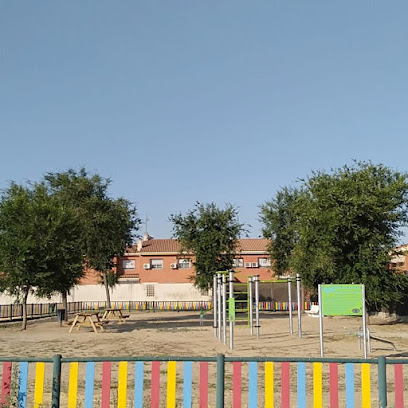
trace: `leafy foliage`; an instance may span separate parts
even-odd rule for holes
[[[212,285],[214,272],[231,269],[236,250],[237,241],[240,235],[243,231],[243,224],[239,224],[237,211],[232,205],[227,204],[225,209],[220,209],[214,203],[206,204],[196,203],[194,210],[188,211],[186,215],[178,214],[171,214],[170,219],[173,224],[173,236],[179,240],[182,247],[181,256],[185,256],[185,254],[194,254],[195,258],[194,264],[195,268],[195,274],[192,279],[197,287],[201,289],[207,289]]]
[[[277,263],[288,267],[296,273],[300,273],[306,286],[316,288],[319,283],[362,283],[366,285],[367,299],[371,308],[378,309],[384,306],[391,307],[400,300],[404,291],[408,288],[407,277],[396,273],[389,268],[390,252],[395,246],[400,233],[398,229],[408,223],[407,211],[408,186],[406,174],[395,172],[382,165],[360,162],[350,167],[345,166],[330,173],[313,172],[310,178],[304,181],[300,189],[287,196],[284,190],[277,198],[262,207],[263,220],[265,224],[264,233],[274,233],[279,247],[282,241],[288,245],[284,251],[272,250]],[[290,222],[277,222],[282,212]]]
[[[45,177],[46,185],[51,192],[65,207],[69,208],[77,214],[80,223],[81,233],[81,248],[85,261],[89,267],[103,274],[108,297],[108,285],[114,284],[114,280],[110,275],[108,283],[107,277],[114,266],[114,259],[122,255],[127,245],[132,244],[133,233],[138,228],[140,221],[137,217],[136,208],[128,201],[123,198],[114,199],[108,196],[108,187],[112,181],[103,178],[98,175],[89,175],[83,167],[77,172],[71,169],[62,173],[48,173]]]
[[[13,183],[2,195],[0,205],[0,268],[2,272],[0,276],[0,290],[8,293],[23,303],[23,329],[26,329],[26,314],[25,306],[30,292],[38,296],[45,296],[63,287],[71,287],[82,275],[82,254],[78,245],[79,239],[79,232],[74,214],[62,206],[52,197],[48,194],[47,190],[43,184],[36,184],[26,187],[18,185]]]
[[[263,234],[264,236],[271,239],[271,243],[269,247],[270,256],[274,261],[274,270],[279,275],[284,275],[289,269],[289,264],[291,253],[295,245],[297,237],[296,231],[295,205],[298,194],[298,190],[284,188],[278,192],[275,198],[267,202],[261,206],[261,211],[260,220],[264,223]]]

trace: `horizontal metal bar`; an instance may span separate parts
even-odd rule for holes
[[[378,364],[378,359],[361,359],[339,358],[326,358],[292,357],[225,357],[225,362],[306,362],[339,363],[365,363]]]
[[[0,362],[39,362],[52,363],[54,359],[50,358],[41,358],[23,357],[0,357]]]
[[[173,356],[159,356],[161,357],[153,356],[137,356],[135,357],[125,356],[123,357],[78,357],[62,358],[62,363],[75,362],[103,362],[108,361],[112,362],[129,361],[181,361],[212,362],[216,362],[218,358],[214,357],[195,357]]]

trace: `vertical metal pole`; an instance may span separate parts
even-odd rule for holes
[[[292,336],[293,332],[293,326],[292,309],[292,305],[291,286],[291,278],[288,278],[287,282],[288,284],[288,300],[289,318],[289,323],[290,333]]]
[[[249,286],[248,284],[248,306],[249,320],[250,330],[250,334],[253,335],[253,295],[252,297],[253,289],[253,279],[254,278],[250,277],[248,279]]]
[[[221,294],[222,290],[221,279],[221,274],[218,273],[217,275],[217,279],[218,299],[218,338],[220,342],[221,340],[222,318],[222,312],[221,314],[222,308]]]
[[[225,376],[225,356],[222,354],[218,354],[217,357],[217,362],[216,385],[216,408],[224,408],[224,398]]]
[[[297,310],[298,318],[298,337],[301,338],[302,338],[302,334],[301,317],[302,303],[301,292],[301,279],[299,274],[296,275],[297,293],[297,305],[298,312]]]
[[[229,273],[229,297],[230,299],[234,298],[234,274],[233,270],[230,270]],[[230,350],[233,350],[234,338],[234,326],[235,322],[230,320],[229,324],[230,332],[230,336],[229,340],[230,346],[229,344]]]
[[[52,408],[59,408],[60,406],[60,397],[61,375],[61,362],[62,356],[59,354],[53,356],[53,370],[52,393]]]
[[[217,277],[215,273],[213,276],[213,317],[214,321],[213,322],[214,332],[214,336],[217,337],[217,326],[218,328],[217,319]]]
[[[362,284],[362,316],[363,332],[364,352],[364,358],[367,359],[367,333],[366,316],[365,297],[365,286],[366,285]]]
[[[318,294],[319,314],[319,321],[320,341],[320,353],[322,359],[324,356],[323,336],[323,324],[322,305],[321,286],[319,283],[318,288]]]
[[[382,356],[378,358],[378,378],[379,400],[379,408],[386,408],[387,406],[387,390],[386,369],[386,357]]]
[[[255,275],[254,277],[255,283],[255,305],[256,329],[256,336],[258,339],[260,335],[260,331],[259,312],[259,275]]]
[[[223,343],[226,344],[226,301],[227,303],[226,296],[226,278],[225,274],[222,274],[222,309],[223,329]]]

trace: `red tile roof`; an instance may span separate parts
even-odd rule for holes
[[[142,247],[140,251],[142,253],[176,253],[180,251],[181,247],[179,242],[175,239],[150,239],[142,242]],[[238,252],[265,252],[270,241],[268,239],[260,238],[254,239],[238,239]],[[133,245],[131,251],[137,251],[137,245]]]

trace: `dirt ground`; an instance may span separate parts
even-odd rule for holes
[[[295,313],[293,321],[293,335],[289,335],[289,323],[288,314],[261,314],[260,337],[251,336],[249,329],[244,323],[238,321],[234,331],[234,350],[229,351],[227,330],[227,346],[215,338],[211,312],[205,314],[204,325],[200,327],[199,312],[148,312],[133,312],[125,324],[120,325],[111,321],[102,333],[95,334],[89,327],[68,333],[70,326],[66,325],[60,326],[56,318],[29,321],[27,331],[20,331],[20,323],[0,323],[0,357],[51,357],[55,354],[60,354],[64,357],[145,356],[214,356],[218,353],[223,353],[228,356],[239,356],[320,357],[319,334],[319,319],[305,315],[302,319],[302,339],[297,336],[298,323]],[[324,337],[325,357],[343,357],[358,358],[363,356],[363,351],[359,349],[357,331],[362,324],[361,318],[349,317],[325,318],[324,319]],[[370,356],[408,357],[408,323],[379,324],[370,318],[370,330],[373,337],[395,343],[396,351],[390,343],[372,340]]]

